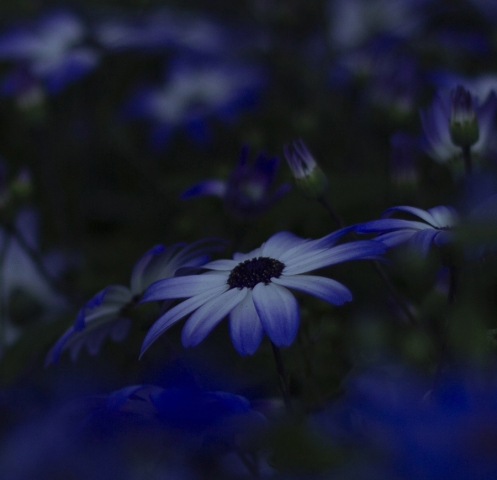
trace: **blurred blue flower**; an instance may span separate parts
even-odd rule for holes
[[[446,373],[434,391],[428,390],[434,380],[415,375],[399,368],[364,373],[350,378],[345,386],[345,396],[326,411],[316,415],[312,423],[335,441],[354,449],[356,458],[375,470],[379,468],[383,471],[383,478],[440,480],[445,479],[463,480],[477,478],[497,478],[497,451],[495,441],[497,433],[497,387],[495,371],[470,370]]]
[[[195,198],[201,196],[215,196],[222,199],[227,212],[236,218],[245,221],[254,219],[265,211],[290,189],[290,185],[286,183],[278,187],[271,195],[270,190],[274,181],[279,163],[279,159],[275,157],[268,158],[264,153],[260,153],[252,164],[248,165],[248,147],[244,145],[236,166],[231,173],[227,181],[216,179],[206,180],[198,183],[185,190],[181,195],[182,199]]]
[[[420,112],[424,135],[423,142],[423,147],[427,154],[440,163],[459,161],[462,166],[462,152],[460,147],[455,145],[451,137],[451,120],[456,112],[453,111],[459,107],[453,101],[455,89],[451,89],[450,93],[440,89],[436,94],[431,107]],[[497,106],[497,96],[492,90],[482,103],[482,98],[473,95],[469,92],[472,110],[475,116],[479,134],[479,138],[472,146],[471,151],[473,155],[479,158],[484,157],[495,151],[496,146],[493,137],[495,132],[494,125],[494,119]]]
[[[0,59],[14,61],[23,66],[32,77],[43,81],[49,93],[57,93],[68,83],[78,79],[96,67],[99,61],[99,55],[94,49],[84,45],[87,32],[83,23],[75,14],[65,11],[58,11],[46,15],[34,24],[28,27],[15,28],[0,36]],[[19,88],[24,87],[20,83]],[[12,82],[12,77],[8,80]]]
[[[287,288],[303,291],[335,305],[340,305],[352,299],[352,293],[341,283],[325,277],[301,274],[346,261],[362,259],[383,253],[384,247],[379,242],[361,241],[347,243],[335,246],[337,239],[346,232],[342,230],[316,240],[303,239],[287,232],[281,232],[274,235],[260,247],[247,254],[236,253],[231,260],[219,260],[208,263],[202,267],[210,271],[200,274],[162,280],[150,285],[141,301],[149,301],[182,298],[187,299],[162,315],[148,332],[142,346],[141,356],[159,336],[185,316],[190,315],[182,331],[182,342],[185,347],[198,345],[222,319],[229,314],[231,338],[235,348],[241,355],[253,354],[258,347],[265,332],[276,346],[287,346],[292,343],[298,330],[300,313],[297,301]]]
[[[147,287],[158,280],[182,274],[202,265],[209,260],[209,253],[222,249],[221,242],[214,240],[202,240],[189,245],[183,244],[177,244],[167,247],[157,245],[144,254],[135,264],[131,274],[130,287],[119,285],[111,285],[99,292],[87,302],[80,310],[73,325],[65,332],[47,354],[45,364],[57,363],[61,353],[66,350],[70,350],[72,360],[75,361],[81,349],[84,345],[90,354],[95,355],[99,351],[103,341],[108,336],[114,341],[122,341],[127,334],[131,325],[131,321],[128,317],[130,309],[134,307],[140,299]]]
[[[95,35],[100,44],[108,50],[115,50],[138,49],[148,51],[164,51],[172,49],[205,55],[219,56],[233,53],[241,43],[237,35],[219,22],[203,15],[183,13],[164,8],[138,17],[135,12],[132,18],[115,17],[101,22],[95,29]]]
[[[328,0],[329,37],[330,43],[335,50],[349,50],[362,46],[376,36],[391,36],[405,39],[411,37],[421,29],[425,20],[425,14],[423,10],[424,4],[429,3],[425,0],[418,1],[412,0]]]
[[[354,230],[358,233],[378,233],[375,239],[390,248],[406,242],[422,255],[426,256],[432,243],[440,246],[452,240],[453,236],[450,229],[459,223],[459,215],[452,207],[444,206],[439,206],[426,210],[415,207],[405,206],[391,207],[383,212],[382,217],[387,217],[396,212],[405,212],[414,215],[423,221],[412,220],[384,218],[367,222],[354,226]]]
[[[151,134],[151,144],[156,148],[161,148],[166,144],[172,132],[178,129],[186,129],[189,135],[198,142],[204,142],[210,137],[206,121],[211,117],[217,117],[227,121],[233,120],[239,110],[255,104],[264,79],[260,68],[241,64],[215,61],[190,61],[179,59],[172,62],[165,82],[162,87],[149,86],[134,94],[124,109],[126,118],[142,118],[148,120],[153,126]]]
[[[22,334],[22,326],[14,324],[9,316],[8,304],[18,292],[27,295],[22,302],[25,306],[28,299],[37,302],[42,308],[40,320],[47,320],[53,318],[55,314],[60,313],[69,307],[69,302],[67,298],[54,288],[54,284],[62,275],[68,266],[67,260],[60,251],[54,250],[44,254],[39,253],[39,219],[36,211],[31,208],[24,208],[19,211],[11,228],[0,227],[0,281],[1,287],[0,302],[2,306],[2,314],[0,319],[2,334],[2,342],[0,349],[14,342]]]

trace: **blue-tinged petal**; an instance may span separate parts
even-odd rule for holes
[[[212,270],[221,271],[229,271],[236,267],[237,266],[239,262],[235,260],[221,259],[223,260],[216,260],[208,263],[203,266],[204,268]]]
[[[247,293],[241,302],[231,311],[229,325],[231,338],[234,346],[238,353],[242,355],[251,355],[257,350],[264,332],[262,325],[252,299],[252,294],[248,289],[244,289]]]
[[[393,212],[400,211],[410,213],[422,219],[426,222],[432,226],[436,227],[438,226],[433,216],[429,212],[416,207],[406,206],[399,206],[395,207],[391,207],[383,212],[382,216],[388,216]]]
[[[297,290],[310,294],[330,303],[335,305],[339,305],[352,300],[352,295],[349,289],[342,284],[332,279],[324,277],[308,275],[283,275],[278,278],[274,278],[270,281],[278,285]]]
[[[207,195],[216,196],[220,198],[225,198],[227,186],[225,181],[214,179],[200,182],[188,188],[188,189],[181,193],[180,198],[184,199]]]
[[[227,286],[228,275],[225,273],[207,273],[199,275],[189,275],[185,276],[168,278],[157,281],[150,285],[144,293],[141,302],[180,298],[188,298],[205,292],[222,285]]]
[[[35,55],[39,47],[39,41],[34,34],[24,29],[16,29],[4,34],[0,39],[0,58],[16,60],[27,60],[31,58]]]
[[[71,52],[67,54],[56,64],[47,64],[44,58],[32,64],[32,73],[45,79],[47,88],[50,93],[57,93],[69,83],[82,77],[88,73],[96,67],[99,61],[98,55],[91,50],[82,48]]]
[[[300,313],[298,304],[294,296],[284,287],[271,283],[267,285],[263,283],[259,283],[254,288],[252,292],[253,301],[264,330],[274,344],[279,347],[284,346],[289,346],[293,341],[298,330],[300,318]]]
[[[329,248],[335,245],[338,240],[344,235],[354,230],[354,225],[350,226],[344,227],[315,241],[315,248]]]
[[[419,230],[413,230],[410,229],[406,230],[399,230],[379,235],[372,240],[378,241],[384,244],[387,248],[391,248],[406,242]]]
[[[497,107],[497,98],[496,93],[492,91],[488,96],[484,103],[477,109],[477,113],[479,132],[479,139],[473,148],[477,151],[487,150],[491,137],[494,133],[494,126],[495,114]]]
[[[294,247],[300,245],[305,242],[309,242],[309,240],[297,236],[289,232],[283,231],[273,235],[262,245],[261,250],[261,256],[265,256],[273,258],[279,258],[279,254],[280,255],[285,252],[289,249]]]
[[[310,252],[289,260],[285,262],[285,268],[282,274],[289,275],[293,275],[308,272],[331,265],[351,260],[357,260],[379,255],[385,252],[386,247],[382,243],[375,241],[355,241],[333,247],[325,250],[321,250],[316,253]]]
[[[360,224],[354,225],[354,230],[358,233],[371,233],[395,230],[400,229],[410,229],[414,231],[416,230],[431,229],[433,227],[425,223],[410,220],[398,219],[380,219],[378,220],[374,220]]]
[[[146,287],[142,285],[142,277],[145,270],[148,265],[155,256],[165,251],[164,245],[158,244],[153,247],[140,257],[135,263],[132,270],[130,281],[130,288],[134,295],[141,294]]]
[[[169,328],[184,317],[206,303],[213,298],[215,298],[225,292],[228,287],[223,285],[190,298],[179,304],[169,310],[156,320],[145,336],[140,353],[140,358],[155,340]]]
[[[432,215],[438,228],[451,227],[458,223],[458,215],[456,211],[452,207],[444,206],[437,206],[427,210]]]
[[[246,290],[234,288],[227,291],[210,300],[193,313],[183,328],[181,337],[183,345],[186,347],[198,345],[222,319],[232,311],[243,299],[246,294]]]
[[[440,232],[437,230],[426,230],[424,231],[416,232],[410,239],[408,243],[409,246],[415,249],[423,256],[427,255],[435,237]]]
[[[179,243],[166,248],[161,252],[156,253],[145,266],[139,282],[141,288],[135,292],[140,294],[155,281],[180,275],[188,275],[187,267],[197,267],[205,264],[209,259],[208,253],[224,249],[223,243],[220,239],[210,238],[201,240],[188,245],[184,243]],[[132,273],[132,286],[134,277]]]
[[[114,341],[118,342],[123,340],[127,334],[131,325],[131,319],[120,317],[116,317],[117,312],[113,312],[112,314],[100,316],[88,321],[82,330],[77,330],[75,326],[70,327],[60,338],[50,350],[45,359],[45,367],[52,363],[57,364],[61,353],[66,350],[70,350],[71,358],[74,362],[84,345],[91,355],[95,355],[99,351],[103,341],[108,336]]]

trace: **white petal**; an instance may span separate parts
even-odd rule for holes
[[[214,287],[227,284],[228,275],[224,273],[209,273],[207,274],[182,276],[163,279],[153,283],[145,292],[142,298],[141,302],[179,298],[186,298],[201,294],[208,291]]]
[[[308,275],[296,275],[290,276],[282,275],[281,277],[272,279],[273,283],[289,288],[291,288],[310,294],[335,305],[341,305],[345,302],[352,300],[352,295],[349,289],[340,283],[332,279],[318,276]]]
[[[262,338],[264,331],[257,312],[254,305],[251,291],[245,289],[247,292],[244,298],[230,313],[230,333],[235,349],[242,355],[250,355],[254,353],[258,347]]]
[[[143,354],[155,340],[175,323],[213,298],[216,298],[224,292],[229,287],[224,285],[192,297],[175,306],[160,317],[152,326],[147,333],[142,345],[140,356],[140,358]]]
[[[284,287],[271,283],[267,285],[263,283],[259,283],[254,288],[252,293],[254,304],[264,329],[271,340],[277,347],[290,345],[293,341],[298,330],[300,314],[298,305],[294,296]]]
[[[193,313],[186,323],[182,331],[182,342],[185,347],[198,345],[223,318],[230,313],[232,309],[236,307],[240,301],[242,301],[246,293],[244,289],[233,288],[210,300]]]
[[[293,275],[308,272],[331,265],[351,260],[361,259],[377,255],[384,253],[386,247],[381,242],[371,241],[354,241],[316,252],[309,252],[288,261],[283,272],[286,275]]]

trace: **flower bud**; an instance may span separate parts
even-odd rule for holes
[[[302,140],[293,142],[293,151],[289,145],[284,145],[284,154],[294,177],[297,187],[307,196],[313,198],[318,198],[325,194],[328,184],[327,178],[314,159]]]
[[[451,111],[449,127],[451,139],[454,145],[461,147],[470,147],[478,141],[479,137],[479,128],[476,113],[474,108],[473,99],[469,91],[460,85],[451,91]]]

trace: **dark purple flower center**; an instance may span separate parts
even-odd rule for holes
[[[285,266],[283,263],[275,259],[267,257],[258,257],[239,263],[231,272],[228,278],[227,282],[231,289],[236,288],[240,289],[245,288],[254,288],[257,284],[262,282],[266,284],[270,283],[271,278],[278,278],[281,274]]]

